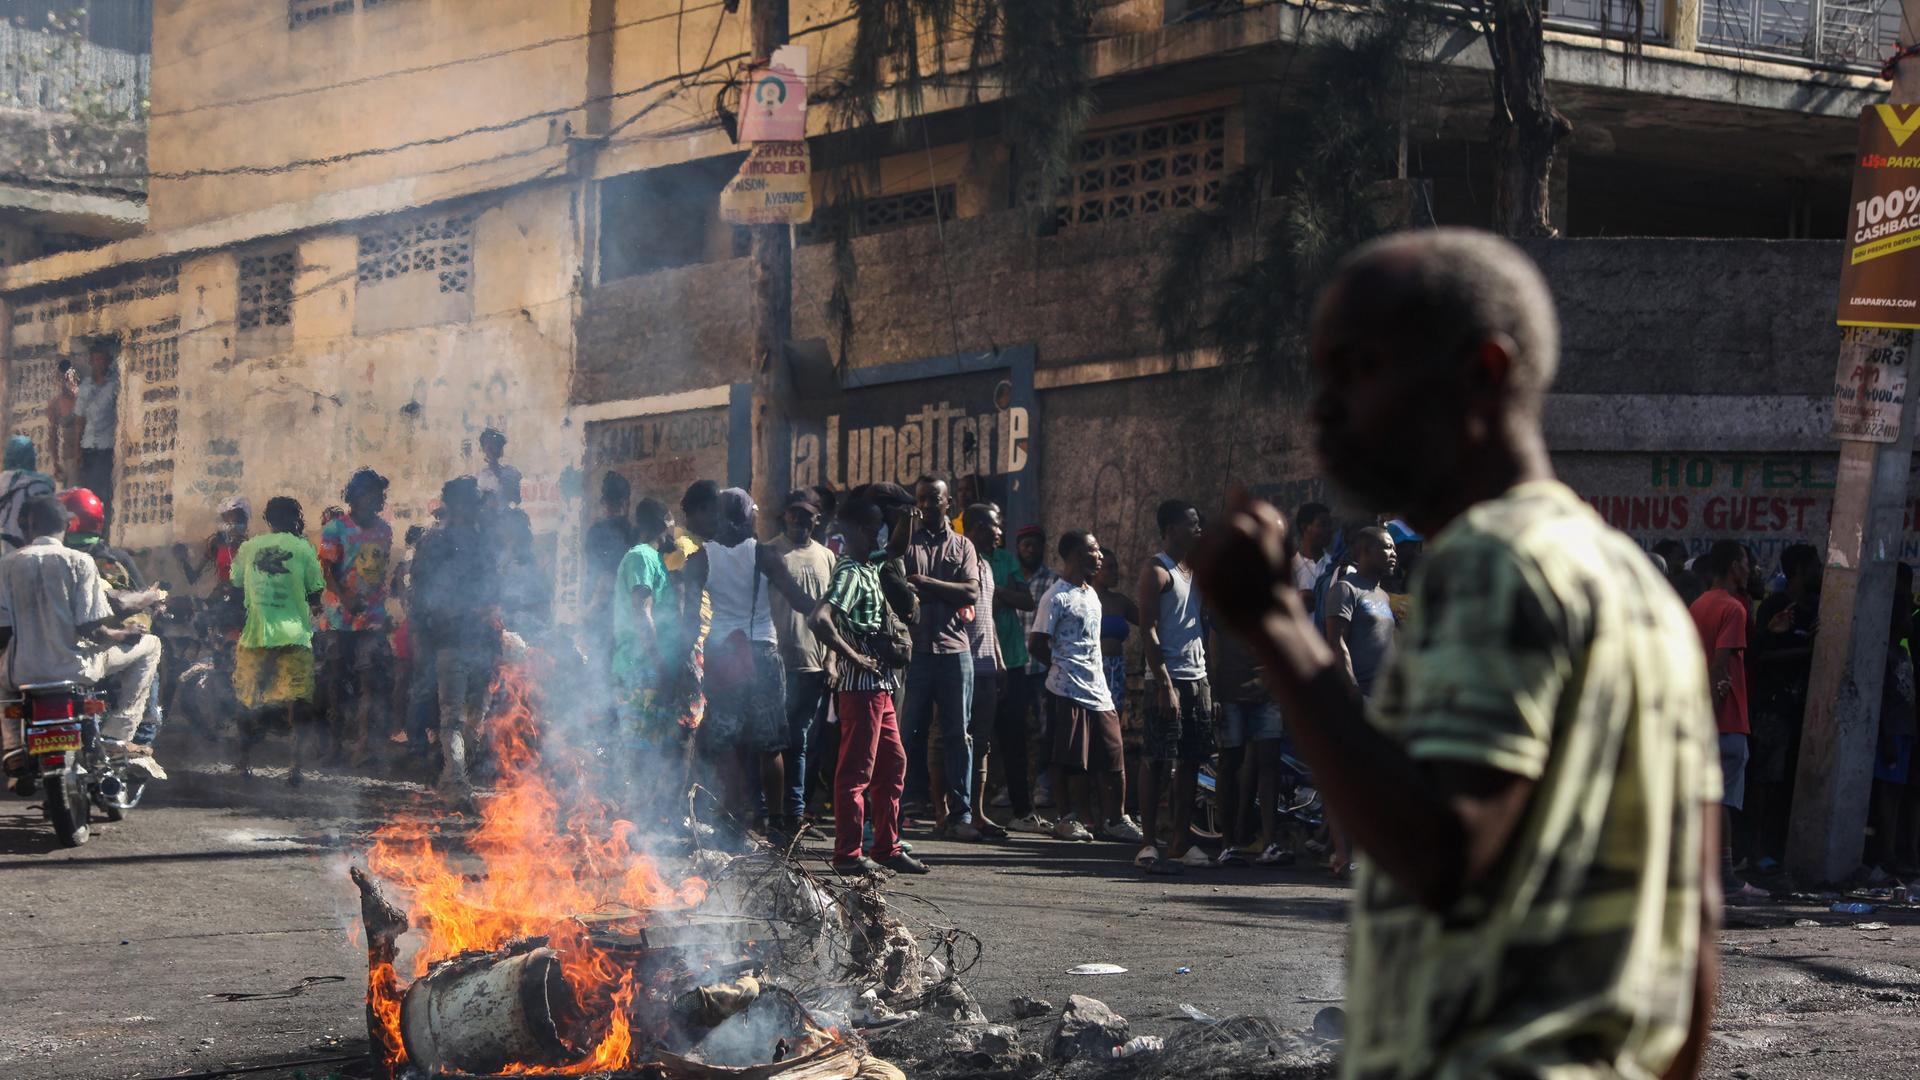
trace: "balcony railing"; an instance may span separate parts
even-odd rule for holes
[[[151,55],[100,46],[75,35],[28,30],[0,19],[0,106],[56,113],[82,112],[112,116],[138,117],[148,91]]]
[[[1667,0],[1546,0],[1546,20],[1552,28],[1601,33],[1605,36],[1650,41],[1667,41]],[[1713,0],[1700,0],[1707,4]]]
[[[1900,0],[1699,0],[1698,44],[1701,49],[1771,59],[1798,60],[1817,66],[1876,72],[1897,47],[1901,26]],[[1672,42],[1672,0],[1546,0],[1547,21],[1552,28],[1654,42]]]

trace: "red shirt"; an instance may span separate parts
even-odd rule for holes
[[[1700,635],[1710,669],[1720,649],[1734,650],[1725,670],[1725,677],[1731,681],[1731,693],[1714,703],[1718,731],[1722,734],[1749,734],[1748,693],[1744,659],[1748,638],[1748,609],[1744,600],[1722,588],[1713,588],[1702,594],[1689,609]]]

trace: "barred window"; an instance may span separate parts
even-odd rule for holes
[[[296,252],[286,251],[243,256],[239,263],[237,328],[242,331],[266,327],[290,325],[296,260]]]
[[[288,0],[288,30],[295,30],[331,21],[353,14],[357,7],[363,11],[371,11],[377,8],[396,6],[402,0],[357,0],[324,0]]]
[[[941,186],[892,195],[861,198],[854,205],[851,212],[853,233],[865,235],[940,221],[952,221],[957,215],[956,188],[952,185]],[[822,243],[829,238],[820,216],[816,215],[814,221],[799,227],[798,238],[801,243]]]
[[[471,214],[455,214],[415,219],[405,224],[360,234],[358,242],[355,332],[362,334],[466,320],[472,315],[473,232],[475,217]]]
[[[466,292],[471,284],[472,215],[450,215],[394,230],[362,234],[358,239],[358,282],[363,286],[415,273],[437,273],[439,291],[443,293]]]
[[[1080,141],[1075,160],[1056,197],[1056,221],[1061,226],[1124,219],[1171,210],[1212,207],[1217,201],[1225,171],[1225,111],[1217,111],[1090,133]]]

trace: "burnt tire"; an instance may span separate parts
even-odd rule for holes
[[[85,777],[75,753],[69,753],[62,768],[56,772],[44,773],[45,791],[44,809],[60,843],[67,847],[79,847],[90,838],[90,819],[91,803],[86,790]]]

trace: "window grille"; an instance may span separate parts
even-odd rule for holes
[[[1056,221],[1061,226],[1119,220],[1172,210],[1205,208],[1216,204],[1225,172],[1225,111],[1212,112],[1106,130],[1083,137],[1076,149],[1076,158],[1056,197]]]

